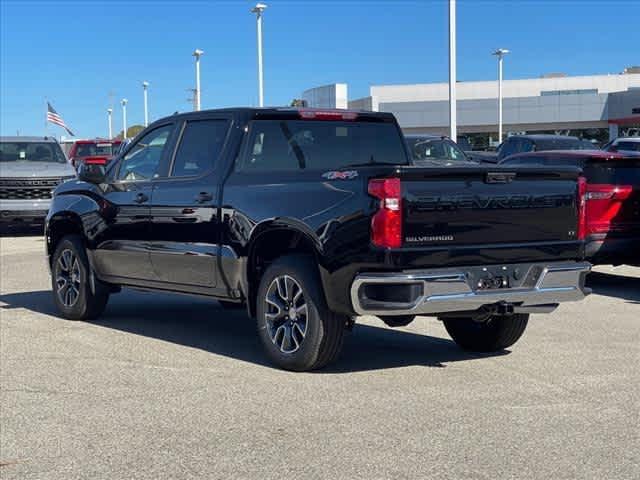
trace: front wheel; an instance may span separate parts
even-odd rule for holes
[[[509,316],[492,316],[486,321],[478,322],[471,318],[455,318],[443,319],[445,328],[453,340],[464,349],[479,352],[493,352],[502,350],[511,346],[516,343],[525,331],[529,318],[529,314],[517,314]]]
[[[84,246],[79,235],[70,235],[61,239],[56,248],[51,263],[53,300],[62,317],[74,320],[86,320],[96,318],[103,312],[109,297],[109,286],[93,276]]]
[[[258,332],[267,355],[273,363],[284,369],[298,371],[306,371],[320,368],[336,359],[342,347],[345,329],[348,323],[348,317],[331,312],[326,305],[317,268],[310,257],[299,255],[280,257],[267,268],[260,282],[257,299],[257,314]]]

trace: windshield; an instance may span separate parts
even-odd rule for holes
[[[438,160],[461,161],[467,160],[466,156],[460,148],[452,142],[446,139],[409,139],[407,142],[409,146],[413,159],[418,161],[423,160]]]
[[[554,138],[550,139],[535,139],[535,151],[568,150],[581,150],[594,148],[591,146],[586,146],[580,139],[574,138]]]
[[[66,159],[58,144],[51,142],[0,142],[0,162],[43,162],[66,163]]]
[[[104,143],[86,144],[78,144],[76,149],[75,156],[78,157],[101,156],[112,156],[115,152],[117,148],[117,145],[113,145],[110,143]]]
[[[253,121],[250,139],[249,155],[237,166],[238,170],[266,171],[325,170],[342,168],[352,166],[379,164],[392,164],[399,165],[407,163],[401,137],[396,125],[389,123],[293,120],[282,121],[272,120]]]

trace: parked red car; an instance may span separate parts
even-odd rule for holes
[[[105,165],[114,155],[121,143],[121,140],[92,139],[94,140],[76,140],[68,154],[71,163],[76,169],[83,163],[101,164]]]
[[[596,150],[552,151],[512,155],[501,162],[500,165],[574,165],[582,168],[586,179],[586,203],[584,225],[586,238],[585,255],[593,264],[621,264],[640,265],[640,156],[631,156],[619,153]]]

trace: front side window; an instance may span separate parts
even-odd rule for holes
[[[213,169],[222,149],[228,128],[228,122],[224,120],[200,120],[196,121],[190,121],[186,123],[178,149],[175,157],[171,176],[176,177],[196,176],[201,175]]]
[[[401,136],[396,126],[390,123],[326,121],[294,120],[261,120],[252,122],[248,153],[237,167],[238,171],[264,171],[327,170],[371,164],[388,164],[401,165],[407,163]]]
[[[128,181],[139,181],[150,180],[156,177],[160,164],[161,159],[167,142],[173,129],[173,125],[166,125],[155,129],[148,133],[137,142],[127,153],[124,157],[121,163],[118,174],[118,179]]]
[[[59,145],[53,142],[28,142],[12,141],[10,142],[0,142],[0,162],[31,162],[66,163],[66,159]]]

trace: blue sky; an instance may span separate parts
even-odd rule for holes
[[[141,80],[150,80],[150,115],[152,119],[190,108],[187,89],[194,85],[193,49],[204,49],[202,61],[202,108],[256,105],[255,18],[248,12],[253,3],[240,0],[226,2],[162,0],[130,1],[22,1],[0,0],[0,134],[44,134],[44,102],[47,97],[79,137],[106,136],[106,109],[110,102],[109,92],[115,93],[114,131],[122,128],[118,99],[129,98],[129,125],[143,121]],[[348,82],[350,99],[368,95],[369,85],[447,81],[448,75],[448,4],[444,1],[266,1],[269,5],[264,18],[265,74],[265,104],[284,105],[306,88],[334,82]],[[505,78],[536,77],[543,73],[560,71],[575,75],[619,72],[626,66],[640,64],[640,1],[508,1],[458,0],[458,80],[494,80],[497,66],[490,52],[499,46],[513,50],[505,62]],[[63,132],[52,124],[48,131],[59,136]]]

